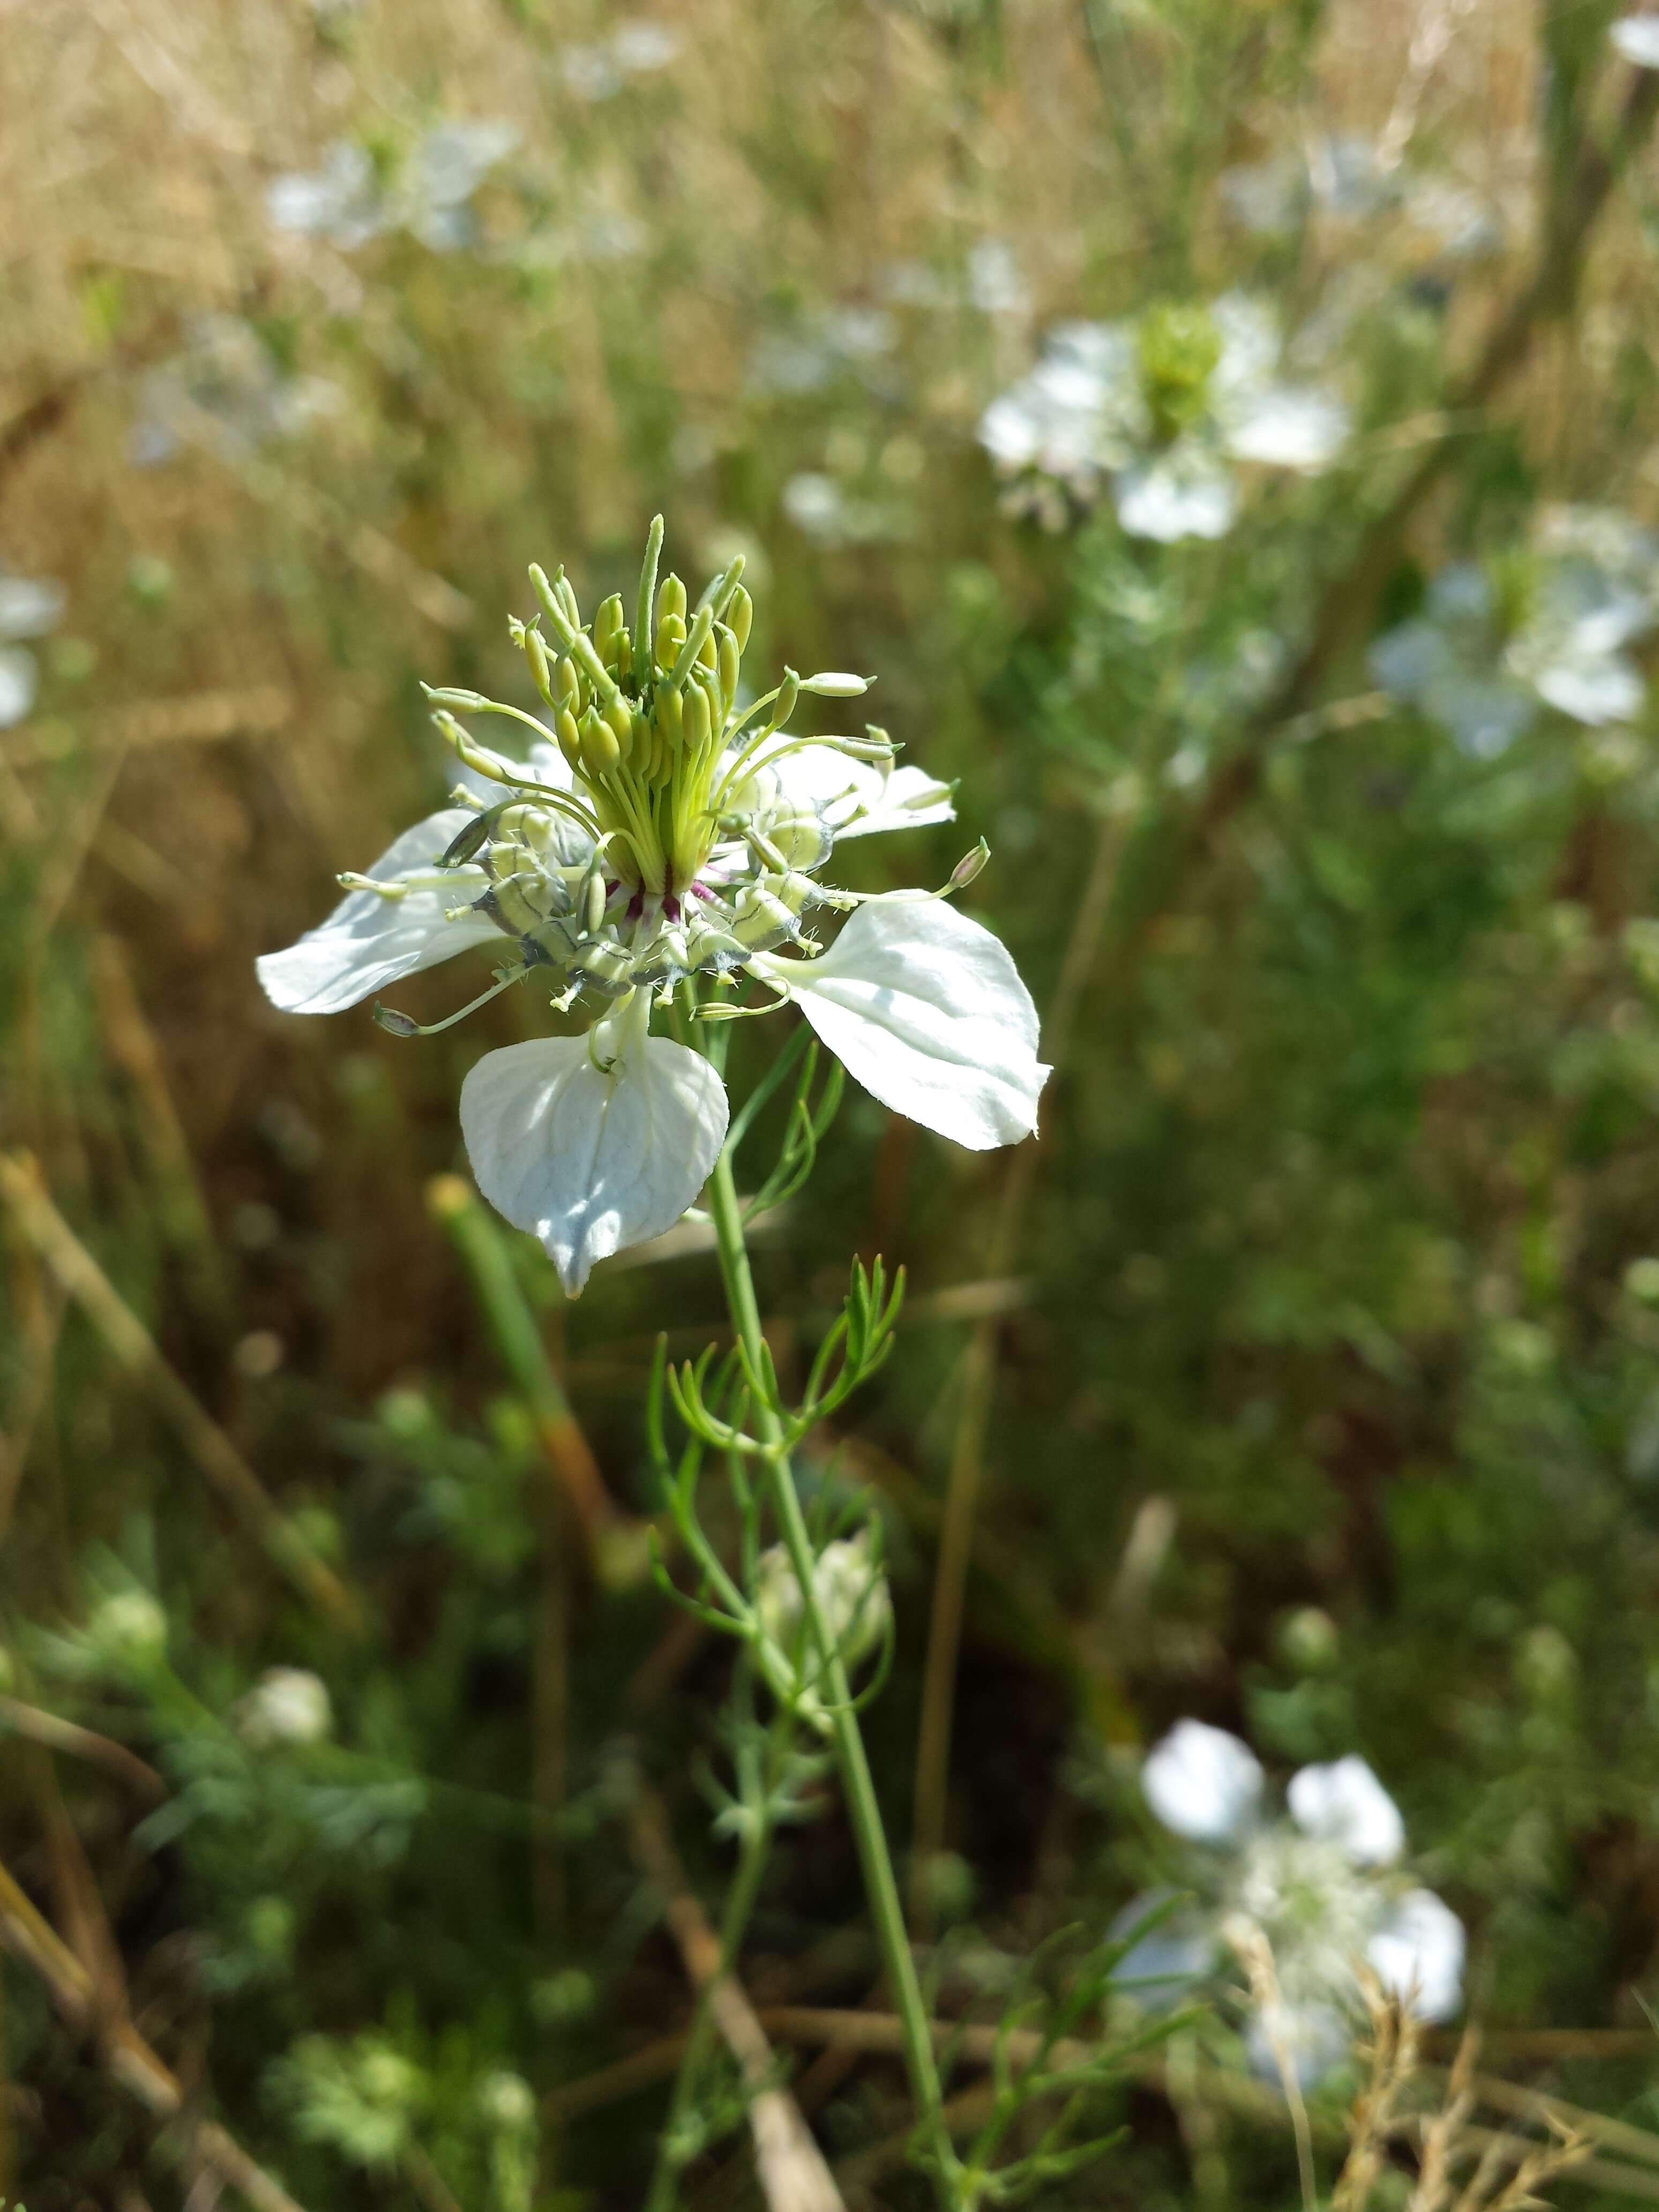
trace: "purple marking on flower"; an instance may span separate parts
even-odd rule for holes
[[[681,902],[674,894],[669,893],[665,895],[662,902],[662,910],[665,919],[671,923],[677,923],[681,917]]]

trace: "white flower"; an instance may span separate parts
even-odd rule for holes
[[[516,127],[507,122],[459,119],[439,123],[416,139],[389,176],[382,173],[368,149],[356,140],[337,140],[327,149],[317,171],[281,174],[267,187],[265,211],[276,228],[322,238],[349,252],[385,232],[401,227],[434,252],[450,252],[475,243],[477,233],[470,202],[490,172],[514,150],[520,138]]]
[[[1546,512],[1532,546],[1486,566],[1457,562],[1433,579],[1423,613],[1382,636],[1370,649],[1371,671],[1382,688],[1447,727],[1461,748],[1480,760],[1495,758],[1535,722],[1545,705],[1589,727],[1628,721],[1638,714],[1645,697],[1645,681],[1624,647],[1652,629],[1659,606],[1659,542],[1621,516],[1602,510],[1568,508]]]
[[[1460,2007],[1465,1941],[1462,1925],[1441,1899],[1395,1872],[1407,1840],[1400,1812],[1370,1766],[1356,1755],[1299,1770],[1287,1785],[1288,1820],[1265,1817],[1263,1771],[1249,1747],[1224,1730],[1183,1720],[1148,1755],[1142,1770],[1142,1790],[1157,1817],[1176,1834],[1224,1853],[1195,1869],[1208,1911],[1184,1911],[1170,1930],[1156,1928],[1121,1961],[1113,1978],[1121,1989],[1149,1976],[1163,1984],[1162,2002],[1173,2002],[1228,1950],[1244,1954],[1265,1943],[1279,1995],[1271,2013],[1251,2014],[1245,2044],[1251,2063],[1269,2079],[1280,2079],[1280,2051],[1305,2083],[1327,2071],[1344,2056],[1362,2000],[1360,1970],[1368,1966],[1387,1989],[1427,2021],[1448,2020]],[[1171,1892],[1140,1898],[1121,1915],[1114,1933],[1124,1932]]]
[[[1169,305],[1151,309],[1135,322],[1064,325],[1054,331],[1036,368],[986,409],[978,434],[1017,506],[1056,521],[1055,489],[1085,504],[1110,477],[1119,520],[1128,533],[1164,542],[1224,536],[1237,518],[1239,501],[1237,462],[1316,473],[1331,463],[1346,438],[1350,419],[1343,404],[1327,392],[1281,379],[1281,343],[1269,312],[1256,300],[1230,293],[1207,308]]]
[[[280,362],[255,327],[232,314],[208,313],[191,319],[184,349],[146,374],[140,388],[140,404],[131,441],[131,458],[142,467],[169,461],[183,446],[200,446],[234,463],[264,446],[295,435],[319,418],[337,412],[343,404],[343,393],[328,380],[294,374]]]
[[[267,1669],[234,1711],[237,1730],[249,1745],[261,1749],[273,1745],[311,1745],[326,1740],[332,1728],[331,1704],[326,1686],[318,1675],[307,1669],[283,1666]]]
[[[1659,69],[1659,14],[1638,13],[1624,17],[1612,26],[1609,35],[1615,48],[1625,59],[1641,68]]]
[[[289,1012],[337,1012],[465,949],[488,942],[506,954],[493,991],[535,977],[552,985],[560,1012],[597,1000],[603,1013],[585,1035],[546,1038],[487,1054],[462,1087],[462,1129],[479,1186],[509,1220],[539,1237],[574,1296],[598,1261],[665,1231],[692,1204],[719,1155],[728,1124],[725,1090],[711,1062],[684,1044],[650,1034],[653,1012],[696,977],[714,988],[708,1018],[741,1012],[724,993],[744,975],[792,1002],[860,1083],[884,1104],[974,1150],[1013,1143],[1032,1132],[1042,1080],[1035,1009],[1006,951],[989,932],[928,893],[860,896],[824,885],[817,876],[837,840],[952,818],[950,789],[913,768],[894,769],[884,737],[794,738],[783,730],[800,692],[847,699],[866,688],[858,677],[795,678],[739,712],[738,670],[750,619],[738,562],[714,584],[689,630],[684,586],[670,577],[657,597],[653,637],[637,656],[615,599],[581,629],[567,586],[534,572],[557,658],[535,625],[516,627],[553,718],[527,761],[507,761],[465,733],[447,708],[518,714],[471,693],[435,693],[439,724],[475,780],[447,807],[394,841],[369,875],[342,878],[348,894],[322,924],[258,965],[267,994]],[[851,914],[838,939],[820,951],[805,926],[814,908]],[[976,873],[982,850],[959,866],[948,890]],[[380,1012],[383,1024],[407,1036],[416,1024]],[[506,793],[485,807],[479,789]]]
[[[54,629],[61,619],[66,601],[63,587],[54,581],[28,578],[0,571],[0,730],[21,722],[32,708],[38,693],[39,678],[35,658],[23,641],[35,640]]]

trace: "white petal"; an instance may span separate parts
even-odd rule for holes
[[[1299,2087],[1305,2092],[1337,2067],[1348,2054],[1352,2039],[1340,2012],[1328,2004],[1279,2002],[1251,2013],[1245,2029],[1246,2053],[1253,2071],[1276,2086],[1283,2083],[1280,2054],[1287,2060]]]
[[[827,746],[811,745],[797,751],[780,751],[785,739],[781,738],[758,751],[753,766],[769,769],[789,803],[822,810],[837,840],[954,820],[953,787],[932,777],[918,766],[898,766],[884,777],[878,765],[854,759]],[[748,779],[733,794],[733,806],[740,811],[753,802],[751,781]]]
[[[827,952],[808,961],[758,956],[751,969],[798,1000],[813,1029],[859,1083],[884,1105],[970,1149],[984,1150],[1017,1142],[1035,1128],[1038,1095],[1050,1070],[1036,1059],[1038,1028],[1036,1009],[1006,948],[992,933],[943,901],[919,900],[861,906]]]
[[[1228,471],[1206,453],[1184,453],[1177,447],[1158,460],[1124,471],[1115,481],[1115,497],[1120,523],[1127,533],[1166,544],[1190,538],[1213,539],[1226,534],[1237,516],[1237,504],[1236,488]]]
[[[1310,471],[1324,467],[1336,454],[1348,434],[1349,412],[1339,400],[1315,390],[1271,384],[1250,393],[1240,404],[1227,429],[1228,449],[1239,459]]]
[[[1565,653],[1538,673],[1534,685],[1540,696],[1549,704],[1581,723],[1594,726],[1629,720],[1639,712],[1645,690],[1638,670],[1619,653],[1576,654]]]
[[[727,1125],[727,1102],[720,1077],[703,1056],[668,1039],[640,1036],[603,1072],[593,1064],[588,1037],[538,1040],[489,1053],[466,1076],[460,1099],[461,1126],[473,1172],[483,1195],[514,1225],[538,1237],[556,1265],[567,1293],[580,1294],[595,1262],[671,1229],[696,1199],[718,1158]]]
[[[1255,1820],[1264,1787],[1263,1769],[1248,1746],[1230,1733],[1190,1718],[1178,1723],[1147,1755],[1141,1771],[1141,1788],[1155,1816],[1171,1832],[1195,1841],[1220,1844],[1238,1839]]]
[[[1189,1905],[1165,1912],[1154,1927],[1131,1945],[1111,1972],[1111,1984],[1148,2011],[1164,2011],[1182,2002],[1195,1984],[1207,1977],[1216,1963],[1218,1943],[1216,1934]],[[1166,1887],[1142,1893],[1118,1913],[1108,1931],[1112,1941],[1133,1937],[1137,1926],[1160,1908],[1168,1906],[1177,1893]]]
[[[40,637],[57,627],[67,605],[64,587],[55,580],[33,579],[0,574],[0,638],[20,640]]]
[[[1379,1867],[1398,1860],[1405,1846],[1404,1823],[1397,1807],[1367,1763],[1354,1754],[1333,1763],[1305,1766],[1291,1778],[1286,1798],[1292,1818],[1306,1833],[1339,1845],[1358,1865]]]
[[[1418,2016],[1431,2023],[1451,2019],[1460,2008],[1467,1940],[1462,1923],[1435,1893],[1420,1888],[1407,1892],[1390,1910],[1368,1946],[1368,1960],[1388,1991],[1408,2002]]]
[[[33,654],[24,647],[0,646],[0,729],[8,728],[24,719],[32,708],[38,691],[38,672]]]
[[[1629,15],[1613,25],[1609,34],[1613,44],[1624,58],[1639,67],[1659,69],[1659,15],[1641,14]]]
[[[287,950],[261,957],[256,963],[260,981],[274,1004],[287,1012],[323,1013],[343,1011],[403,977],[432,966],[474,945],[508,942],[487,916],[471,914],[449,921],[445,909],[466,904],[479,895],[487,881],[480,869],[468,866],[448,871],[441,884],[410,890],[402,898],[388,899],[369,890],[351,891],[325,921]],[[367,872],[377,881],[392,881],[429,870],[459,830],[474,817],[459,807],[441,811],[403,834]]]

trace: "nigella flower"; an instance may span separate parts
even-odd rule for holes
[[[215,313],[192,319],[184,349],[147,373],[140,386],[140,404],[129,448],[134,464],[146,468],[167,463],[186,445],[199,445],[234,465],[268,444],[297,434],[319,417],[338,413],[345,403],[342,389],[327,380],[295,373],[280,360],[258,329],[235,316]]]
[[[0,728],[9,727],[21,720],[31,710],[38,693],[39,676],[35,659],[25,641],[34,641],[52,631],[62,619],[66,598],[62,586],[52,580],[27,578],[0,571]]]
[[[1165,302],[1133,321],[1066,324],[1053,332],[1037,368],[993,403],[981,418],[979,437],[1009,486],[1010,503],[1054,527],[1065,520],[1067,499],[1086,506],[1109,477],[1119,520],[1127,533],[1163,542],[1222,537],[1234,524],[1239,507],[1238,462],[1316,473],[1333,461],[1347,435],[1350,417],[1343,403],[1325,391],[1281,378],[1281,343],[1269,309],[1243,295],[1228,294],[1208,307]]]
[[[1371,647],[1370,665],[1380,687],[1446,726],[1460,747],[1478,759],[1498,757],[1550,707],[1589,727],[1628,721],[1640,711],[1646,684],[1624,647],[1652,629],[1659,606],[1659,539],[1612,511],[1571,507],[1547,511],[1532,546],[1486,562],[1459,562],[1434,577],[1422,613],[1385,635]]]
[[[1361,1966],[1425,2021],[1452,2017],[1461,2004],[1465,1936],[1462,1923],[1441,1899],[1400,1871],[1407,1838],[1401,1814],[1370,1767],[1356,1755],[1299,1770],[1287,1785],[1288,1819],[1269,1814],[1264,1771],[1249,1747],[1226,1731],[1185,1719],[1155,1746],[1142,1765],[1142,1791],[1164,1827],[1203,1850],[1193,1870],[1201,1904],[1177,1910],[1130,1949],[1117,1970],[1118,1981],[1154,2002],[1167,2001],[1238,1953],[1265,1940],[1279,1992],[1272,2019],[1250,2014],[1245,2040],[1254,2064],[1271,2076],[1278,2073],[1277,2051],[1287,2051],[1305,2081],[1328,2071],[1346,2053],[1361,2002]],[[1119,1923],[1127,1933],[1170,1893],[1137,1899]]]
[[[285,1011],[322,1013],[348,1007],[417,971],[482,944],[507,951],[487,997],[527,979],[548,983],[558,1011],[591,1010],[586,1034],[539,1039],[487,1054],[465,1079],[461,1129],[480,1188],[510,1221],[539,1237],[574,1296],[598,1260],[666,1231],[694,1200],[719,1155],[728,1124],[725,1087],[710,1059],[651,1027],[677,993],[708,1020],[747,1012],[732,994],[745,977],[781,1003],[793,1001],[855,1079],[885,1105],[971,1149],[1006,1146],[1031,1133],[1042,1080],[1033,1004],[1002,944],[944,901],[979,872],[983,846],[957,867],[945,891],[858,896],[823,884],[818,875],[838,840],[952,817],[950,789],[914,768],[896,768],[886,738],[792,737],[786,726],[801,695],[847,699],[867,688],[857,676],[794,676],[741,708],[738,672],[753,612],[735,560],[691,611],[678,576],[656,583],[661,522],[653,526],[631,634],[615,594],[584,625],[568,580],[531,569],[543,613],[513,627],[550,715],[546,722],[472,692],[432,691],[437,724],[476,781],[392,844],[319,927],[258,964],[265,991]],[[537,739],[522,762],[491,751],[463,730],[452,711],[506,715],[530,726]],[[848,917],[832,945],[819,950],[806,923],[815,912]],[[414,1022],[376,1008],[384,1026],[412,1036]]]
[[[438,124],[422,134],[398,161],[381,160],[356,139],[337,140],[328,148],[317,171],[279,175],[267,188],[268,218],[280,229],[325,239],[343,249],[353,250],[386,231],[402,228],[434,252],[452,252],[476,243],[477,224],[470,203],[489,173],[518,145],[519,131],[508,122],[458,119]]]

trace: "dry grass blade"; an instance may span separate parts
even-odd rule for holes
[[[53,1206],[33,1156],[16,1153],[0,1157],[0,1196],[23,1236],[65,1293],[83,1312],[118,1364],[145,1389],[201,1470],[308,1601],[337,1628],[361,1634],[364,1620],[359,1601],[276,1505],[237,1449],[164,1359],[148,1331]]]

